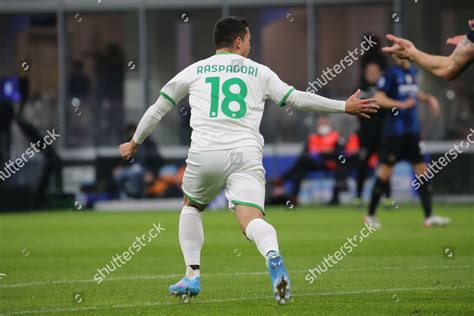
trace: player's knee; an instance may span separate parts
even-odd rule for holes
[[[197,209],[198,211],[203,212],[206,207],[205,205],[201,205],[193,202],[190,200],[185,196],[183,199],[183,205],[193,207]]]
[[[263,214],[261,211],[254,207],[250,207],[241,205],[236,205],[236,213],[240,228],[243,233],[246,234],[247,227],[253,220],[258,219],[263,219]]]
[[[257,219],[263,219],[263,216],[260,212],[259,214],[255,214],[255,216],[249,217],[239,221],[240,226],[241,230],[244,234],[245,236],[248,225],[254,220]]]

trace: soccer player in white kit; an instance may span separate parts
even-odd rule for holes
[[[280,106],[287,105],[304,111],[337,112],[361,116],[367,118],[378,109],[374,99],[358,99],[359,90],[346,101],[331,100],[312,93],[299,91],[285,83],[269,68],[246,58],[249,54],[251,37],[249,27],[245,19],[240,17],[225,17],[217,22],[214,29],[215,55],[192,64],[178,74],[163,87],[157,100],[144,114],[131,141],[119,146],[121,156],[126,159],[134,155],[138,147],[151,133],[159,121],[186,95],[190,95],[192,137],[183,180],[184,202],[179,221],[179,239],[186,267],[185,277],[169,287],[170,293],[183,298],[196,296],[200,290],[200,255],[204,237],[201,213],[224,186],[230,209],[234,210],[242,231],[250,241],[254,242],[262,256],[266,259],[275,298],[280,304],[286,303],[290,295],[290,280],[279,251],[276,230],[264,220],[265,174],[262,162],[264,140],[259,131],[266,99],[270,99]]]

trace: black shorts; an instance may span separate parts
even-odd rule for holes
[[[424,162],[424,158],[419,144],[420,138],[418,134],[407,134],[405,135],[389,135],[384,138],[382,146],[380,162],[389,165],[393,165],[401,160],[405,160],[413,164]]]
[[[363,150],[367,152],[367,154],[378,153],[379,153],[382,147],[383,141],[383,136],[380,130],[371,129],[367,129],[365,130],[359,130],[357,134],[358,136],[361,150]]]

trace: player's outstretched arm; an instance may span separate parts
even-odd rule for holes
[[[444,75],[440,76],[447,80],[451,80],[457,78],[474,60],[474,43],[469,40],[467,36],[463,36],[463,38],[458,41],[456,47],[452,53],[449,57],[447,64],[445,67],[449,69],[444,70]],[[449,44],[458,40],[460,38],[451,40],[448,38],[447,43]]]
[[[288,105],[297,109],[309,112],[325,112],[342,113],[344,112],[348,114],[360,116],[366,118],[370,118],[370,114],[377,113],[378,106],[375,99],[359,99],[360,91],[359,89],[350,97],[345,101],[332,100],[312,93],[295,90],[291,93],[286,102]]]
[[[119,147],[120,154],[123,159],[127,159],[133,156],[137,150],[139,145],[150,135],[160,120],[173,108],[173,104],[162,96],[160,96],[156,102],[156,103],[149,107],[145,113],[140,121],[135,133],[132,139],[128,142],[121,144]]]
[[[395,36],[387,33],[386,38],[394,43],[391,47],[383,47],[383,51],[404,59],[408,59],[416,63],[425,69],[431,72],[436,76],[441,77],[447,80],[451,80],[457,77],[474,59],[474,44],[468,40],[466,36],[461,40],[456,38],[457,45],[451,56],[441,56],[428,54],[420,50],[409,40]],[[453,42],[455,40],[451,40],[449,43]]]
[[[449,57],[432,55],[426,53],[418,49],[414,44],[414,43],[406,39],[392,35],[387,33],[386,38],[394,43],[391,47],[383,47],[382,51],[389,53],[403,59],[408,59],[416,63],[425,69],[431,72],[436,76],[445,77],[443,70],[447,71],[449,66]]]

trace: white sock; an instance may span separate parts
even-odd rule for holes
[[[246,231],[246,235],[249,240],[254,241],[259,251],[265,259],[269,251],[279,251],[276,231],[273,226],[268,223],[260,218],[256,218],[251,221],[247,226]]]
[[[195,277],[199,277],[200,275],[200,269],[192,270],[194,269],[190,268],[192,267],[187,265],[186,268],[186,275],[185,273],[186,278],[191,279],[193,279]]]
[[[186,278],[192,278],[200,275],[199,269],[194,270],[189,266],[194,265],[200,265],[200,255],[204,240],[204,236],[202,220],[202,214],[196,208],[189,206],[184,206],[180,215],[179,226],[179,240],[186,267]]]

